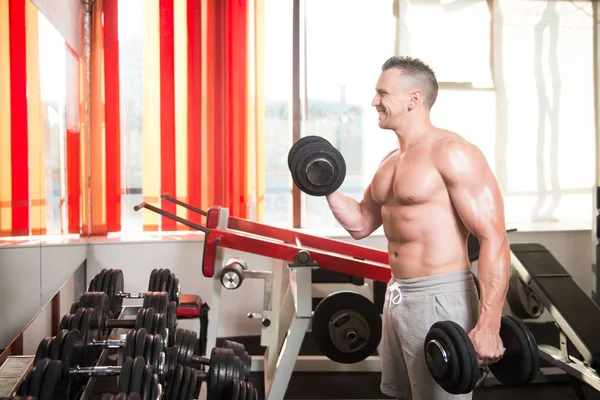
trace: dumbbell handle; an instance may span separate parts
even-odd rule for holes
[[[123,339],[115,339],[99,340],[93,339],[87,342],[79,341],[75,343],[75,348],[80,349],[84,347],[99,347],[105,349],[119,349],[125,346],[127,340]]]
[[[69,373],[73,375],[86,375],[92,377],[115,376],[120,374],[123,366],[101,366],[85,367],[81,367],[77,366],[77,367],[70,369]]]
[[[132,319],[107,319],[105,322],[105,326],[107,329],[116,328],[130,329],[134,329],[135,327],[136,320]]]
[[[125,298],[130,299],[142,299],[146,296],[146,292],[117,292],[116,294],[115,292],[115,297]]]

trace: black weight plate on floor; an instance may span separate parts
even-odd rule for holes
[[[460,357],[462,365],[460,370],[461,374],[460,374],[458,387],[459,393],[469,393],[475,388],[479,375],[479,369],[476,352],[470,339],[467,332],[459,325],[453,321],[448,321],[443,327],[448,331],[453,330],[456,338],[456,348]]]
[[[382,331],[382,322],[381,317],[375,305],[367,298],[355,292],[341,291],[327,296],[318,304],[313,313],[312,322],[312,333],[316,346],[322,354],[334,361],[342,363],[357,363],[374,354],[380,342]],[[347,331],[351,328],[356,335],[352,338],[348,339]]]
[[[133,364],[134,358],[128,357],[124,359],[121,370],[118,380],[118,387],[117,392],[127,393],[128,392],[131,375]]]
[[[142,387],[142,383],[146,362],[143,357],[135,357],[132,368],[132,372],[130,380],[129,389],[129,393],[140,393]]]
[[[460,370],[459,357],[455,346],[452,339],[442,327],[443,322],[436,322],[430,329],[427,334],[424,343],[424,352],[426,359],[426,364],[429,372],[437,383],[446,391],[450,393],[455,390],[460,378]],[[447,361],[446,363],[439,347],[444,351]]]
[[[539,356],[538,347],[534,337],[523,322],[512,316],[503,316],[501,323],[500,334],[505,350],[504,356],[496,363],[489,366],[490,371],[493,373],[495,378],[506,386],[516,386],[526,384],[531,382],[539,369]]]
[[[48,364],[45,371],[40,394],[38,398],[40,400],[53,400],[61,397],[61,393],[63,388],[65,369],[62,362],[58,360],[51,360]]]
[[[152,292],[154,289],[154,278],[157,272],[156,268],[155,270],[154,268],[151,272],[148,283],[148,292]]]

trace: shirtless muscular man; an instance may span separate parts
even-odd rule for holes
[[[365,238],[382,225],[387,240],[392,279],[388,287],[383,315],[381,392],[391,397],[416,400],[471,399],[472,393],[454,396],[444,391],[433,379],[427,368],[424,353],[425,336],[432,325],[438,320],[453,320],[469,333],[481,366],[496,362],[503,355],[503,345],[499,335],[502,311],[508,286],[509,272],[509,247],[505,228],[503,199],[496,180],[481,151],[457,134],[434,126],[430,119],[430,110],[436,100],[438,87],[434,72],[420,60],[408,57],[392,57],[383,64],[372,105],[379,111],[379,128],[394,131],[398,139],[399,147],[385,156],[359,203],[337,191],[325,197],[336,220],[356,239]],[[469,232],[481,242],[478,269],[480,301],[470,270],[466,243]]]

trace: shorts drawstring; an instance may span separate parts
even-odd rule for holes
[[[387,290],[395,295],[392,298],[390,295],[390,306],[393,302],[394,305],[399,305],[402,300],[402,293],[400,289],[400,284],[397,282],[395,282],[389,286]]]

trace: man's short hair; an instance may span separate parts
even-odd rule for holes
[[[438,84],[434,72],[431,67],[419,59],[406,56],[393,56],[384,62],[382,66],[382,72],[392,68],[397,68],[401,70],[403,75],[412,77],[417,87],[422,90],[424,97],[424,103],[430,110],[437,98],[438,90]]]

